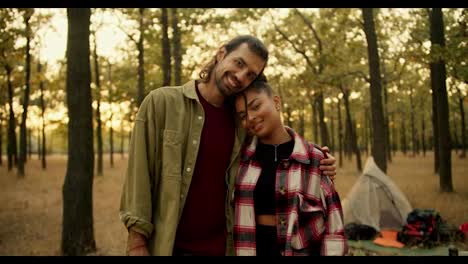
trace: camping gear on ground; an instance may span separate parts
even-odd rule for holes
[[[401,227],[405,225],[407,215],[412,211],[412,207],[404,194],[392,180],[375,164],[374,160],[371,155],[367,160],[362,175],[359,177],[342,204],[345,224],[353,223],[371,226],[379,232],[384,229],[387,230],[401,230]]]
[[[350,224],[345,225],[345,236],[350,240],[371,240],[375,238],[377,236],[378,232],[373,227],[366,225],[354,223],[350,223]]]
[[[373,242],[378,245],[385,247],[403,248],[405,245],[397,240],[397,237],[398,231],[392,230],[381,230],[379,236]]]
[[[468,222],[466,222],[464,223],[459,226],[459,230],[464,234],[464,238],[467,243],[468,241]]]

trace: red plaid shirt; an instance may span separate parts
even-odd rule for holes
[[[282,160],[277,168],[275,189],[277,204],[276,214],[278,241],[283,242],[284,247],[281,252],[283,256],[304,255],[310,255],[310,244],[321,243],[320,255],[345,255],[348,248],[344,233],[344,227],[343,214],[340,199],[329,177],[322,174],[319,168],[320,160],[325,157],[323,152],[312,144],[307,142],[291,129],[286,128],[295,141],[293,150],[289,159]],[[239,170],[236,180],[235,204],[234,242],[237,255],[256,255],[255,235],[254,189],[261,172],[261,166],[254,157],[258,139],[254,137],[251,143],[243,148]]]

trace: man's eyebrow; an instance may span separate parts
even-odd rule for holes
[[[245,60],[241,57],[237,58],[245,65],[248,67],[248,65]],[[255,70],[250,70],[251,73],[255,75],[255,79],[259,74],[260,73],[256,73]]]

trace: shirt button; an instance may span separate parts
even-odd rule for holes
[[[287,221],[283,218],[280,219],[280,224],[283,226],[285,226],[286,222]]]
[[[281,186],[279,191],[281,195],[285,195],[286,191],[286,188],[283,186]]]
[[[202,120],[203,117],[202,116],[198,116],[198,120]]]
[[[193,140],[192,142],[195,146],[197,144],[197,140]]]
[[[189,167],[185,170],[188,172],[192,171],[191,170],[191,168]]]

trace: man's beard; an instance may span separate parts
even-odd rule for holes
[[[219,78],[215,70],[214,72],[214,76],[216,85],[219,92],[225,97],[231,96],[230,89],[227,88],[223,81],[224,77],[228,74],[226,73],[225,73]]]

